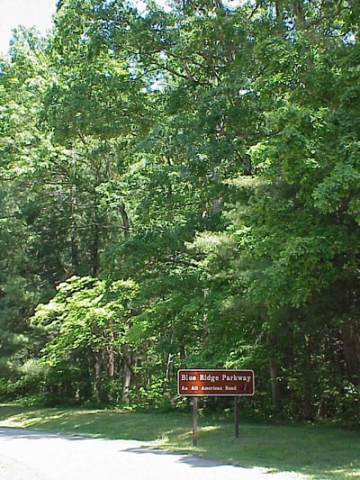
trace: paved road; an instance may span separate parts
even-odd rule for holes
[[[261,469],[248,469],[226,465],[182,454],[176,454],[155,450],[145,446],[141,442],[120,440],[106,440],[86,438],[78,436],[69,436],[24,430],[5,428],[0,428],[0,480],[162,480],[266,480],[291,480],[303,478],[293,473],[269,474]]]

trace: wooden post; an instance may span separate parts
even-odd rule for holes
[[[238,398],[236,395],[234,398],[234,406],[235,424],[235,437],[238,438],[239,438],[239,417]]]
[[[193,446],[197,446],[198,438],[197,430],[198,416],[198,398],[194,396],[193,399]]]

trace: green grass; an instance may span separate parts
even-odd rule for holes
[[[199,434],[198,447],[192,447],[192,418],[190,413],[146,413],[115,410],[47,409],[30,408],[14,405],[0,405],[0,426],[12,427],[88,435],[112,439],[135,439],[159,448],[190,453],[228,463],[249,467],[264,467],[274,471],[294,471],[316,480],[337,479],[360,479],[360,431],[348,430],[339,428],[308,425],[284,426],[261,424],[247,421],[241,422],[240,439],[234,437],[234,426],[231,421],[204,417],[199,417]]]

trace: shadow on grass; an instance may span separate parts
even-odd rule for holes
[[[226,460],[234,464],[249,467],[259,466],[268,468],[278,471],[293,471],[318,479],[360,479],[360,432],[344,430],[337,428],[324,428],[313,426],[275,426],[244,424],[242,426],[240,438],[235,440],[232,435],[232,426],[223,426],[220,431],[200,432],[199,442],[207,456],[216,459],[223,458],[218,452],[218,446],[221,442],[222,450],[226,452]]]
[[[136,413],[127,411],[115,410],[110,411],[104,410],[67,409],[47,408],[41,409],[7,405],[0,405],[0,424],[5,427],[17,427],[71,434],[76,433],[96,437],[112,439],[137,440],[145,442],[152,442],[160,439],[177,429],[180,434],[191,425],[186,425],[186,415],[178,414]]]
[[[21,405],[11,404],[0,404],[0,421],[3,421],[14,416],[22,413],[25,411],[29,411],[29,408],[27,408]]]

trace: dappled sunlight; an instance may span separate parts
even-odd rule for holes
[[[205,426],[200,428],[200,432],[211,432],[220,430],[222,428],[219,426]]]
[[[11,427],[26,428],[39,426],[39,425],[48,423],[50,421],[57,421],[63,417],[64,413],[59,413],[49,414],[49,411],[45,410],[37,410],[36,413],[31,411],[15,414],[6,419],[1,414],[0,426],[7,427]]]
[[[341,478],[349,479],[354,480],[359,480],[360,476],[360,468],[353,469],[351,465],[349,468],[345,468],[339,469],[329,470],[327,473],[329,479],[334,478],[334,479]]]

